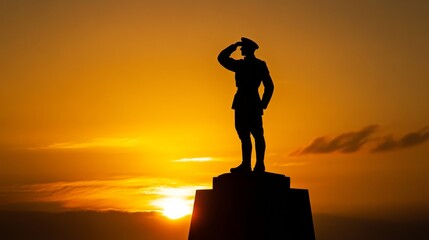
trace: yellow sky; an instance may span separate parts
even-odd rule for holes
[[[165,1],[0,1],[0,166],[1,204],[48,200],[29,194],[26,200],[7,195],[14,189],[33,189],[41,184],[56,185],[64,183],[74,186],[87,181],[101,181],[108,186],[115,179],[145,179],[155,186],[163,186],[152,179],[171,179],[171,187],[210,185],[212,177],[222,174],[238,163],[240,158],[239,142],[233,126],[233,112],[230,108],[235,88],[233,75],[218,64],[216,58],[223,48],[245,36],[255,40],[260,46],[255,55],[266,61],[275,85],[274,97],[263,118],[267,143],[267,170],[292,176],[292,186],[310,189],[312,204],[317,211],[347,211],[385,206],[395,207],[409,204],[424,205],[429,199],[427,171],[429,167],[428,127],[429,51],[428,4],[421,1],[280,1]],[[127,210],[135,209],[135,199],[130,196],[130,204],[117,204],[112,199],[112,206]],[[321,143],[316,146],[312,141],[318,137]],[[307,148],[302,154],[290,154]],[[342,143],[335,146],[334,138]],[[68,202],[63,197],[57,202]]]

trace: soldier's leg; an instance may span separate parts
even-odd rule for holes
[[[242,162],[250,167],[251,161],[252,143],[251,144],[250,132],[246,132],[248,133],[239,133],[239,137],[241,141],[242,153]]]
[[[253,117],[251,132],[255,140],[256,158],[256,164],[254,170],[256,172],[264,172],[265,170],[264,162],[264,158],[266,146],[264,135],[262,120],[262,115],[257,115]]]
[[[235,113],[235,127],[238,135],[241,141],[242,158],[242,162],[239,166],[235,168],[231,168],[231,172],[250,172],[251,170],[251,159],[252,145],[250,135],[250,128],[248,116],[244,113],[236,110]]]

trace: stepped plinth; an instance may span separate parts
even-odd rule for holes
[[[308,190],[290,188],[290,178],[280,174],[266,172],[262,173],[236,174],[228,173],[213,178],[213,190],[197,190],[196,194],[189,235],[189,240],[251,240],[255,239],[266,240],[276,239],[293,240],[315,240],[315,238]]]

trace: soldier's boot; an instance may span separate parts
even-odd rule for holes
[[[253,172],[257,173],[261,173],[265,172],[265,168],[264,163],[263,161],[257,161],[253,170]]]
[[[250,173],[251,171],[251,166],[249,161],[249,163],[245,162],[242,162],[240,165],[234,168],[231,168],[230,171],[232,173]]]
[[[257,173],[261,173],[265,172],[264,160],[265,150],[265,141],[263,135],[261,135],[257,138],[255,138],[256,146],[256,162],[253,172]]]
[[[238,166],[234,168],[231,168],[230,171],[232,173],[251,173],[251,158],[252,146],[251,142],[250,135],[246,135],[244,136],[240,136],[240,137],[242,144],[242,163]]]

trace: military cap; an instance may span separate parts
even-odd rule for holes
[[[247,47],[251,49],[254,49],[255,50],[259,48],[258,44],[255,42],[247,38],[243,37],[241,38],[242,46],[243,46]]]

